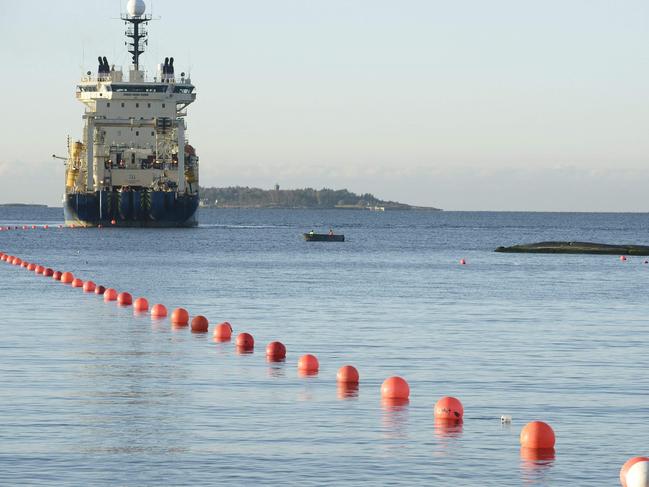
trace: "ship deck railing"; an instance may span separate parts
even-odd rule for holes
[[[141,83],[158,83],[181,84],[191,84],[191,79],[187,77],[166,77],[162,79],[156,76],[152,78],[149,77],[145,74],[142,81],[132,82],[136,84]],[[121,70],[115,69],[115,73],[120,73],[119,80],[113,78],[110,74],[106,76],[87,75],[81,76],[81,83],[115,82],[118,83],[131,83],[127,80],[122,78],[123,74]]]

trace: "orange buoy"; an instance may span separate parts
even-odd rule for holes
[[[342,383],[353,384],[357,384],[359,381],[359,375],[358,370],[354,367],[350,365],[345,365],[340,368],[337,373],[337,382]]]
[[[179,326],[184,326],[188,325],[189,319],[189,314],[187,310],[183,308],[177,308],[172,311],[171,320],[172,324]]]
[[[232,327],[228,322],[224,322],[217,325],[214,329],[213,336],[216,341],[230,341],[232,333]]]
[[[115,301],[117,300],[117,296],[118,294],[116,290],[112,288],[107,288],[104,292],[104,301],[107,302],[111,301]]]
[[[12,259],[12,264],[18,266],[21,264],[22,264],[22,260],[18,257],[14,257],[13,261]]]
[[[122,292],[118,294],[117,299],[119,305],[124,306],[130,306],[132,303],[132,296],[130,293],[126,292]]]
[[[83,282],[81,279],[77,278],[76,278],[72,280],[71,286],[74,288],[78,288],[83,287]]]
[[[43,276],[48,277],[52,277],[54,273],[53,269],[50,268],[46,268],[43,273]]]
[[[408,399],[410,391],[409,386],[406,380],[398,376],[394,376],[386,379],[383,383],[381,387],[381,397],[388,399]]]
[[[154,304],[151,309],[151,317],[154,318],[163,318],[167,316],[167,308],[162,304]]]
[[[311,354],[305,354],[300,357],[298,361],[298,370],[305,372],[313,373],[319,371],[319,364],[318,360],[316,356]]]
[[[49,225],[46,224],[46,226],[45,224],[43,228],[45,229],[49,229]]]
[[[38,264],[34,270],[34,272],[37,274],[42,274],[44,272],[45,268],[44,266],[39,265]]]
[[[139,312],[146,312],[148,309],[148,302],[146,298],[140,297],[134,301],[133,305],[134,311]]]
[[[21,267],[23,268],[27,268],[29,264],[28,262],[24,261],[21,263]]]
[[[52,276],[54,280],[60,281],[62,276],[62,273],[59,271],[54,271],[53,275]]]
[[[65,284],[71,284],[74,279],[74,275],[70,272],[63,272],[61,276],[61,277],[60,281]]]
[[[201,315],[196,315],[191,321],[191,331],[197,333],[204,333],[208,332],[209,324],[207,318]]]
[[[464,412],[462,403],[456,398],[448,396],[445,396],[437,401],[434,407],[434,417],[438,419],[460,421],[463,419],[463,414]]]
[[[115,225],[116,224],[116,220],[114,219],[110,221],[111,225]]]
[[[278,341],[274,341],[269,343],[266,347],[266,356],[268,360],[273,361],[277,361],[285,359],[286,355],[286,349],[285,345]]]
[[[99,295],[103,295],[104,294],[106,289],[105,287],[101,285],[97,285],[95,289],[95,294]]]
[[[83,291],[86,292],[90,293],[95,291],[96,287],[96,285],[93,281],[87,280],[83,285]]]
[[[630,468],[634,465],[639,462],[649,462],[649,457],[637,456],[639,457],[634,457],[626,461],[621,468],[619,478],[620,478],[620,482],[623,487],[627,487],[627,474]]]
[[[27,270],[30,271],[34,271],[36,267],[36,264],[34,263],[29,263],[27,267]]]
[[[238,349],[245,351],[249,351],[254,349],[254,339],[252,335],[248,333],[240,333],[236,339],[236,345]]]
[[[462,265],[466,265],[466,261],[463,257],[461,260],[460,258],[459,264]]]
[[[626,256],[623,255],[619,257],[620,261],[625,261],[627,260]]]
[[[540,421],[532,421],[523,428],[520,434],[520,442],[521,446],[526,448],[547,449],[554,448],[555,442],[555,435],[553,429],[547,423]]]

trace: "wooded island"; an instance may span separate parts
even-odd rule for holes
[[[206,207],[233,208],[273,208],[354,209],[369,209],[377,211],[392,210],[413,210],[442,211],[438,208],[414,206],[398,202],[381,200],[369,193],[358,195],[345,189],[337,190],[325,188],[318,190],[312,188],[296,189],[280,189],[278,185],[274,189],[268,190],[240,186],[219,188],[212,187],[200,188],[201,200],[201,206]]]

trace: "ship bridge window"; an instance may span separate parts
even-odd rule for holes
[[[193,92],[194,87],[183,87],[177,86],[174,88],[174,92],[176,93],[180,93],[189,94]]]
[[[80,91],[85,92],[93,92],[97,91],[95,86],[79,86]]]
[[[125,84],[121,85],[117,84],[112,84],[112,91],[117,92],[142,93],[163,93],[167,91],[167,85],[137,85]]]

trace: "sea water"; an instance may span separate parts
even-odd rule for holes
[[[192,229],[32,229],[0,232],[0,250],[123,291],[209,318],[211,326],[225,320],[256,337],[255,353],[238,355],[232,343],[215,343],[209,335],[172,328],[167,320],[157,321],[16,266],[0,264],[0,485],[442,485],[457,486],[616,485],[620,466],[631,456],[649,454],[649,353],[649,267],[640,256],[621,262],[617,256],[494,254],[496,246],[551,239],[646,244],[649,239],[647,214],[493,213],[200,209],[200,226]],[[555,457],[534,460],[521,455],[518,436],[525,423],[539,419],[552,424],[557,437]],[[61,209],[0,208],[0,225],[61,224]],[[466,414],[463,425],[444,429],[433,422],[433,404],[445,394],[461,398]],[[381,381],[394,374],[407,378],[411,388],[410,403],[398,407],[380,402]],[[356,365],[362,378],[357,391],[339,391],[335,371],[344,364]],[[345,243],[306,243],[300,234],[311,230],[326,233],[330,227],[346,236]],[[313,353],[321,360],[318,375],[300,378],[295,367],[300,354]],[[284,363],[267,363],[263,348],[272,340],[282,341],[289,351]]]

